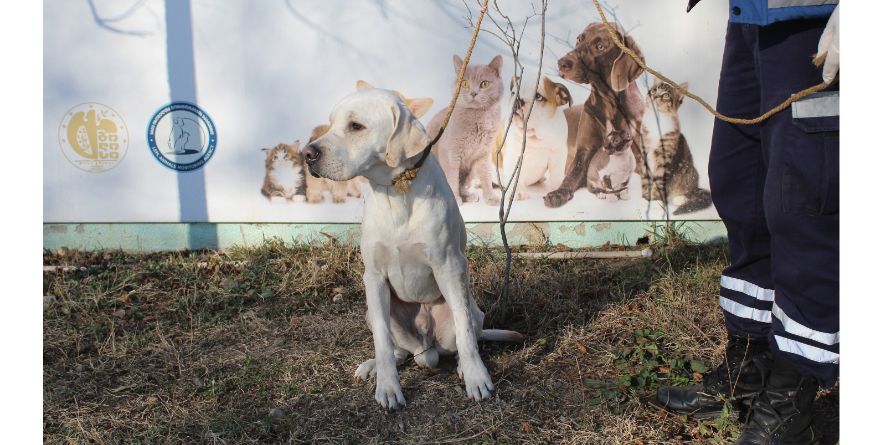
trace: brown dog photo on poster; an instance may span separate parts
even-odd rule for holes
[[[602,23],[592,23],[577,37],[575,48],[558,61],[559,74],[563,78],[576,83],[592,85],[592,91],[584,105],[577,129],[574,153],[566,167],[566,176],[557,189],[550,192],[543,198],[547,207],[560,207],[572,199],[576,190],[587,184],[590,162],[595,152],[603,147],[607,127],[611,126],[617,132],[630,134],[633,141],[632,150],[636,159],[636,172],[642,176],[644,171],[640,147],[635,143],[640,139],[638,133],[645,103],[635,80],[644,72],[639,65],[612,42],[611,37]],[[633,38],[627,35],[621,27],[615,26],[623,43],[642,57],[642,53]]]

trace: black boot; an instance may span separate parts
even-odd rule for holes
[[[760,396],[753,401],[749,420],[743,429],[736,445],[813,445],[819,443],[820,437],[812,428],[813,406],[818,388],[817,381],[812,377],[803,375],[778,353],[773,360]]]
[[[721,414],[725,400],[732,399],[748,407],[752,398],[762,390],[763,381],[760,369],[752,364],[752,360],[760,358],[769,353],[769,344],[767,338],[753,339],[745,337],[729,336],[726,355],[722,364],[716,369],[706,375],[701,383],[687,387],[661,387],[658,391],[656,398],[659,405],[681,414],[685,414],[697,419],[715,418]]]

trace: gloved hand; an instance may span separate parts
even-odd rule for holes
[[[821,65],[823,61],[823,80],[828,83],[834,80],[839,71],[839,4],[834,10],[825,28],[819,43],[816,58],[816,64]]]

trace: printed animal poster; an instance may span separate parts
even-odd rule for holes
[[[395,90],[432,135],[441,125],[480,5],[456,0],[299,1],[199,0],[45,0],[44,5],[44,222],[359,222],[364,196],[372,186],[360,176],[344,183],[312,176],[305,162],[304,147],[327,130],[330,112],[339,100],[362,87]],[[590,0],[556,0],[547,5],[543,38],[540,1],[500,1],[501,12],[491,7],[464,78],[456,109],[432,155],[440,162],[466,222],[497,221],[503,187],[523,157],[519,180],[510,183],[511,221],[716,219],[706,171],[714,119],[700,106],[644,72],[609,39]],[[603,2],[622,42],[641,54],[647,63],[714,103],[727,18],[726,5],[704,2],[687,15],[684,1],[612,0]],[[519,34],[519,65],[499,27],[506,28],[505,13]]]

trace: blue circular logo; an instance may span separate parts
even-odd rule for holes
[[[217,144],[217,134],[215,126],[208,114],[197,105],[186,102],[172,102],[156,111],[149,122],[147,130],[147,142],[152,154],[162,165],[177,171],[192,171],[200,168],[208,162],[214,154]]]

